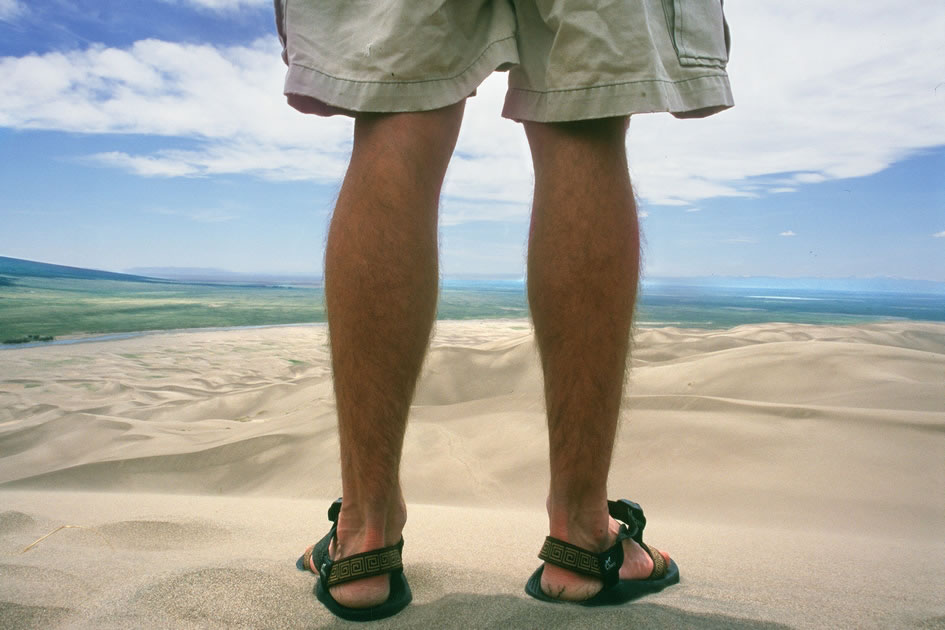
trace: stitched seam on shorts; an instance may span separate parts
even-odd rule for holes
[[[643,79],[639,80],[575,88],[568,88],[548,90],[537,90],[522,88],[510,88],[510,91],[515,91],[539,94],[553,94],[557,93],[585,91],[603,88],[615,87],[640,83],[653,83],[657,82],[675,85],[708,78],[725,78],[726,74],[713,74],[676,81],[657,79]]]
[[[383,85],[408,85],[446,81],[452,81],[470,71],[486,54],[493,46],[506,41],[515,39],[514,35],[492,42],[484,49],[482,53],[465,68],[453,76],[434,79],[426,79],[403,81],[358,80],[339,77],[332,75],[321,70],[297,63],[292,64],[298,67],[314,72],[334,80],[358,84]]]
[[[720,63],[724,63],[725,59],[717,57],[718,56],[701,55],[685,54],[680,56],[687,59],[702,59],[715,61]]]

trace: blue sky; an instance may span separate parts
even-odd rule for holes
[[[247,272],[321,273],[325,229],[350,149],[350,121],[302,116],[286,106],[281,91],[284,74],[269,0],[0,0],[0,255],[117,271],[138,267],[207,267]],[[861,2],[731,0],[725,5],[734,40],[730,70],[737,107],[706,120],[681,121],[664,114],[637,116],[631,121],[628,146],[646,242],[647,276],[744,275],[842,277],[889,276],[945,282],[945,5],[877,0]],[[471,100],[444,192],[441,213],[441,268],[444,274],[522,274],[532,174],[521,126],[499,118],[506,76],[494,73]]]

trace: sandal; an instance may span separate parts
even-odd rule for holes
[[[679,582],[679,572],[675,562],[671,560],[667,563],[661,553],[643,542],[642,536],[646,521],[642,508],[634,502],[623,499],[619,501],[608,501],[608,509],[611,516],[622,523],[614,546],[601,553],[591,552],[548,535],[539,555],[542,560],[570,571],[600,579],[604,584],[602,590],[587,600],[572,603],[588,606],[621,604],[648,594],[654,593]],[[633,539],[653,558],[654,566],[649,578],[629,580],[619,579],[619,570],[623,562],[623,542],[627,539]],[[541,588],[541,579],[544,563],[530,577],[525,588],[526,593],[539,600],[560,603],[564,601],[550,597]]]
[[[403,545],[403,538],[396,545],[357,554],[337,560],[331,560],[329,553],[330,542],[336,536],[338,515],[341,508],[342,499],[338,498],[329,508],[328,517],[332,524],[330,531],[317,543],[309,547],[297,561],[296,566],[299,570],[315,573],[319,576],[315,589],[316,598],[338,617],[353,621],[366,621],[386,618],[399,612],[412,601],[412,593],[403,572],[401,556]],[[385,602],[376,606],[364,608],[352,608],[341,605],[330,595],[329,588],[344,583],[375,576],[390,573],[390,594]]]

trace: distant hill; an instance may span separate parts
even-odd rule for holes
[[[171,267],[137,267],[125,270],[129,273],[151,277],[191,283],[230,283],[267,285],[286,285],[316,287],[324,286],[321,275],[294,273],[254,273],[236,272],[215,268]]]
[[[0,257],[0,345],[41,343],[68,335],[94,335],[146,331],[218,327],[265,326],[325,321],[320,289],[236,283],[198,283],[159,279],[137,274],[118,273]]]
[[[30,277],[87,279],[125,281],[158,283],[166,281],[150,277],[128,274],[103,271],[31,261],[0,256],[0,276],[26,276]]]

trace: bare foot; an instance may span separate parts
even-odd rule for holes
[[[332,540],[329,549],[329,555],[334,560],[342,559],[362,552],[374,550],[397,544],[400,540],[403,528],[406,522],[406,507],[401,498],[390,511],[384,524],[380,527],[361,527],[361,517],[346,513],[347,504],[343,504],[339,517],[336,538]],[[388,599],[390,592],[390,576],[385,574],[341,584],[330,588],[331,597],[342,606],[353,608],[366,608],[382,604]]]
[[[567,570],[549,563],[545,563],[541,579],[541,588],[544,593],[553,598],[569,601],[582,601],[592,597],[602,590],[603,584],[601,580]],[[646,579],[652,574],[654,563],[648,553],[636,542],[628,539],[623,542],[624,550],[624,560],[619,572],[620,579]],[[579,542],[572,543],[587,549],[602,552],[614,544],[620,527],[619,522],[609,518],[608,542],[599,548],[586,547]],[[660,551],[668,565],[670,558],[668,554]]]

